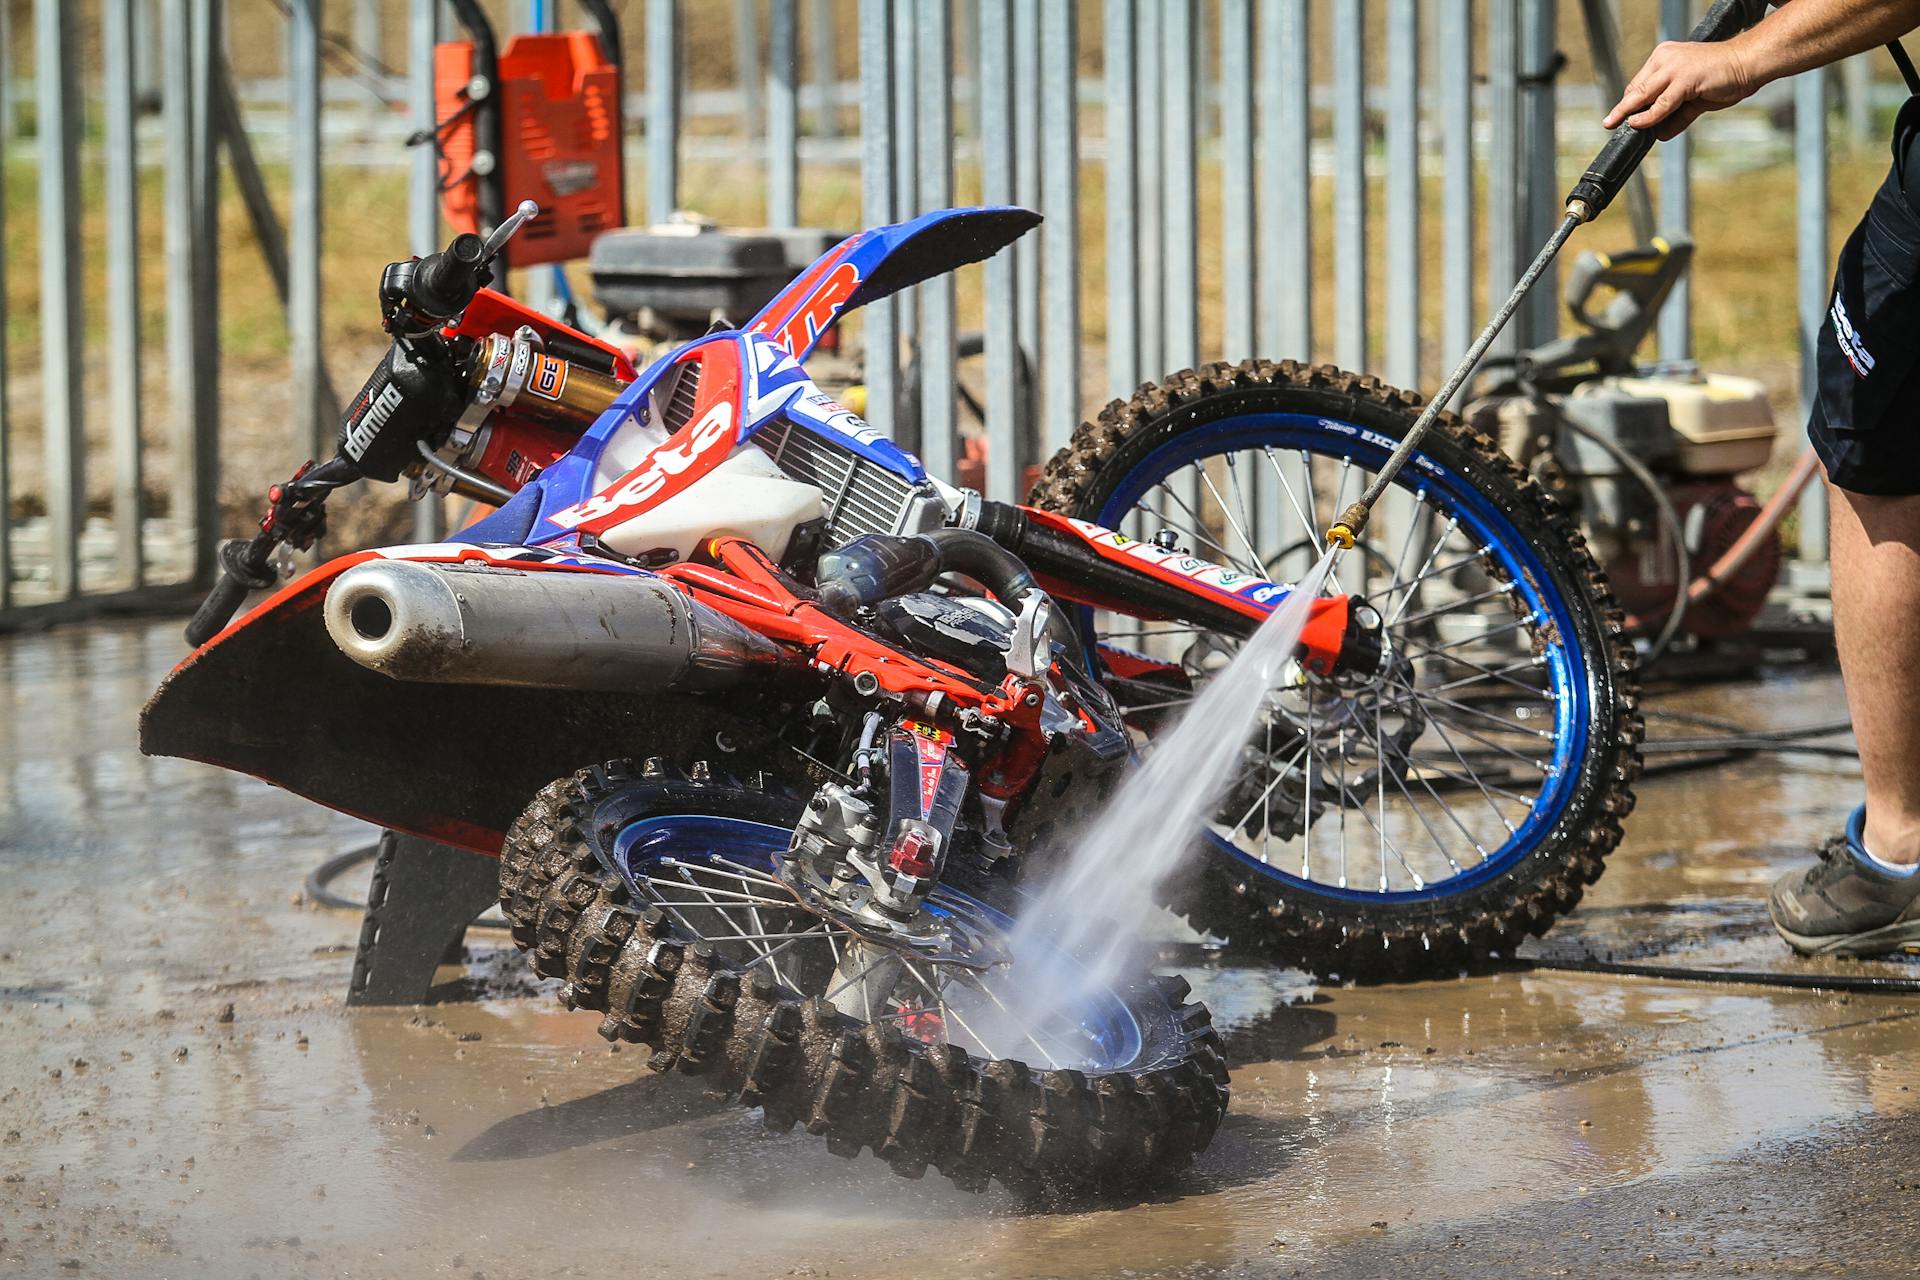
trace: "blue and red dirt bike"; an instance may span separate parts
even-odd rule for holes
[[[258,536],[222,547],[220,581],[188,631],[195,648],[145,710],[143,747],[243,771],[385,826],[501,857],[501,902],[516,941],[609,1038],[652,1045],[655,1067],[698,1073],[781,1128],[800,1122],[844,1155],[868,1147],[910,1177],[933,1165],[964,1186],[1124,1189],[1185,1161],[1211,1139],[1228,1097],[1220,1041],[1184,982],[1145,969],[1041,1018],[1007,942],[1020,888],[1318,556],[1321,530],[1386,458],[1420,401],[1336,369],[1256,362],[1186,371],[1109,406],[1048,463],[1026,507],[952,487],[816,387],[802,363],[834,322],[864,304],[999,251],[1039,221],[1020,208],[952,209],[847,238],[741,328],[716,331],[636,371],[621,353],[481,285],[524,210],[492,236],[387,268],[379,290],[391,347],[344,418],[338,455],[275,487]],[[1266,699],[1243,769],[1167,898],[1203,934],[1346,979],[1451,971],[1514,945],[1573,905],[1617,839],[1638,762],[1632,655],[1604,582],[1565,516],[1485,438],[1450,419],[1428,437],[1307,627],[1295,663]],[[443,544],[358,551],[311,569],[229,624],[247,591],[276,585],[275,557],[315,542],[332,489],[403,476],[498,508]]]

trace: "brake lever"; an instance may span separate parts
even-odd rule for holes
[[[536,202],[526,199],[518,205],[515,212],[494,229],[484,242],[482,261],[489,263],[503,250],[508,242],[524,224],[539,214],[540,209]]]

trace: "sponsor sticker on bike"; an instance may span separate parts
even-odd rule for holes
[[[559,399],[566,384],[569,367],[565,361],[543,354],[536,354],[533,359],[532,368],[525,388],[531,394],[554,401]]]
[[[1154,544],[1133,539],[1124,534],[1087,521],[1071,520],[1071,524],[1096,547],[1103,546],[1119,550],[1128,556],[1215,590],[1263,604],[1273,602],[1285,594],[1286,588],[1257,577],[1196,557],[1187,552],[1167,550]]]
[[[733,404],[725,400],[715,403],[701,417],[643,456],[638,464],[613,485],[582,502],[554,513],[550,521],[565,528],[576,529],[598,521],[608,525],[641,513],[658,501],[680,492],[727,455],[733,444]]]

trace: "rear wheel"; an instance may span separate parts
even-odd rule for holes
[[[926,901],[931,930],[948,940],[910,952],[881,946],[801,904],[775,873],[801,809],[797,798],[695,769],[685,776],[653,760],[639,769],[622,761],[582,772],[545,789],[508,833],[502,864],[502,905],[537,974],[566,980],[560,998],[570,1007],[601,1012],[601,1035],[654,1047],[654,1068],[704,1075],[716,1091],[761,1109],[770,1128],[804,1125],[844,1157],[868,1147],[905,1177],[935,1166],[961,1186],[978,1190],[993,1177],[1022,1192],[1125,1191],[1184,1164],[1209,1142],[1225,1108],[1226,1073],[1207,1012],[1176,977],[1103,987],[1066,1016],[1029,1023],[1016,1018],[1019,967],[974,964],[1012,922],[984,901],[943,883]]]
[[[1357,979],[1446,972],[1513,947],[1573,907],[1618,841],[1639,766],[1636,661],[1606,583],[1573,524],[1487,437],[1444,413],[1399,476],[1328,590],[1365,595],[1384,619],[1385,658],[1370,676],[1320,678],[1300,670],[1270,694],[1242,776],[1202,837],[1202,855],[1172,888],[1170,905],[1203,930],[1319,973]],[[1185,372],[1109,406],[1048,463],[1032,502],[1280,582],[1298,579],[1319,555],[1323,529],[1358,495],[1417,417],[1420,398],[1332,368],[1252,361]],[[1086,610],[1081,621],[1091,656],[1133,724],[1143,749],[1239,643],[1201,628]]]

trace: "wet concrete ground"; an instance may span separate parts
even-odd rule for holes
[[[468,973],[487,997],[399,1011],[342,1009],[358,920],[301,901],[301,880],[322,859],[367,838],[365,827],[249,780],[136,752],[133,713],[180,652],[177,624],[130,624],[0,640],[0,1188],[0,1274],[151,1276],[950,1276],[1904,1273],[1916,1268],[1911,1190],[1920,1183],[1920,999],[1534,971],[1402,987],[1321,990],[1292,974],[1183,961],[1228,1038],[1236,1092],[1227,1125],[1188,1177],[1153,1203],[1053,1214],[892,1175],[872,1157],[841,1162],[804,1134],[767,1136],[750,1114],[711,1107],[691,1081],[656,1077],[597,1038],[594,1017],[562,1011],[493,937],[478,936]],[[1858,790],[1851,762],[1775,756],[1649,782],[1608,875],[1544,955],[1605,954],[1804,974],[1759,924],[1765,884],[1832,828]],[[1840,714],[1833,675],[1785,675],[1654,703],[1782,726]],[[1920,975],[1901,963],[1859,971]]]

